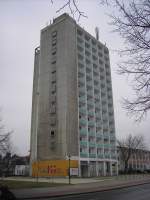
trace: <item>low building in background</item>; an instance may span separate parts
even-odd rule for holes
[[[19,174],[16,174],[16,170],[16,166],[18,166],[17,168],[19,168],[23,170],[23,168],[25,168],[25,172],[22,172],[22,174],[21,173],[20,171],[20,176],[21,175],[26,175],[27,177],[29,174],[29,156],[25,156],[11,155],[10,153],[6,153],[6,155],[2,157],[1,155],[0,160],[0,176],[10,176],[19,175]],[[20,166],[26,166],[24,167],[18,167]]]
[[[16,164],[15,169],[14,175],[17,176],[29,176],[29,165],[17,165]]]
[[[150,172],[150,152],[149,150],[137,149],[132,149],[131,151],[131,155],[128,161],[128,167],[127,171],[132,173],[133,172]],[[118,146],[118,168],[120,173],[123,172],[124,172],[124,161],[121,154],[120,148]]]

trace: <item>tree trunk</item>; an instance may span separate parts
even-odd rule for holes
[[[127,173],[128,171],[128,161],[125,161],[124,165],[125,164],[124,168],[124,172]]]

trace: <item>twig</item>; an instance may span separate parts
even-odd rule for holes
[[[88,17],[84,14],[85,13],[79,10],[81,9],[79,9],[77,4],[75,0],[68,0],[65,4],[56,11],[56,13],[58,13],[63,10],[67,7],[68,7],[71,13],[71,16],[72,14],[74,19],[74,14],[77,13],[78,13],[78,17],[77,21],[79,22],[81,17],[83,17],[87,18]],[[52,0],[51,2],[53,2]],[[75,12],[74,10],[75,8]]]

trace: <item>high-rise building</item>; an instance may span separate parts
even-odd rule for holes
[[[40,47],[36,48],[35,53],[34,71],[33,92],[32,114],[31,131],[31,162],[45,160],[66,160],[68,155],[73,160],[78,160],[79,168],[79,175],[88,176],[112,175],[117,173],[117,162],[115,130],[113,102],[110,64],[109,59],[109,53],[108,48],[91,35],[78,25],[75,20],[65,13],[52,21],[54,22],[41,30],[41,34]]]

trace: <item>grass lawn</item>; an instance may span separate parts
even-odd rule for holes
[[[31,188],[46,187],[53,187],[67,185],[63,183],[55,183],[39,182],[24,181],[10,180],[0,180],[0,185],[7,185],[9,189],[16,189]]]

